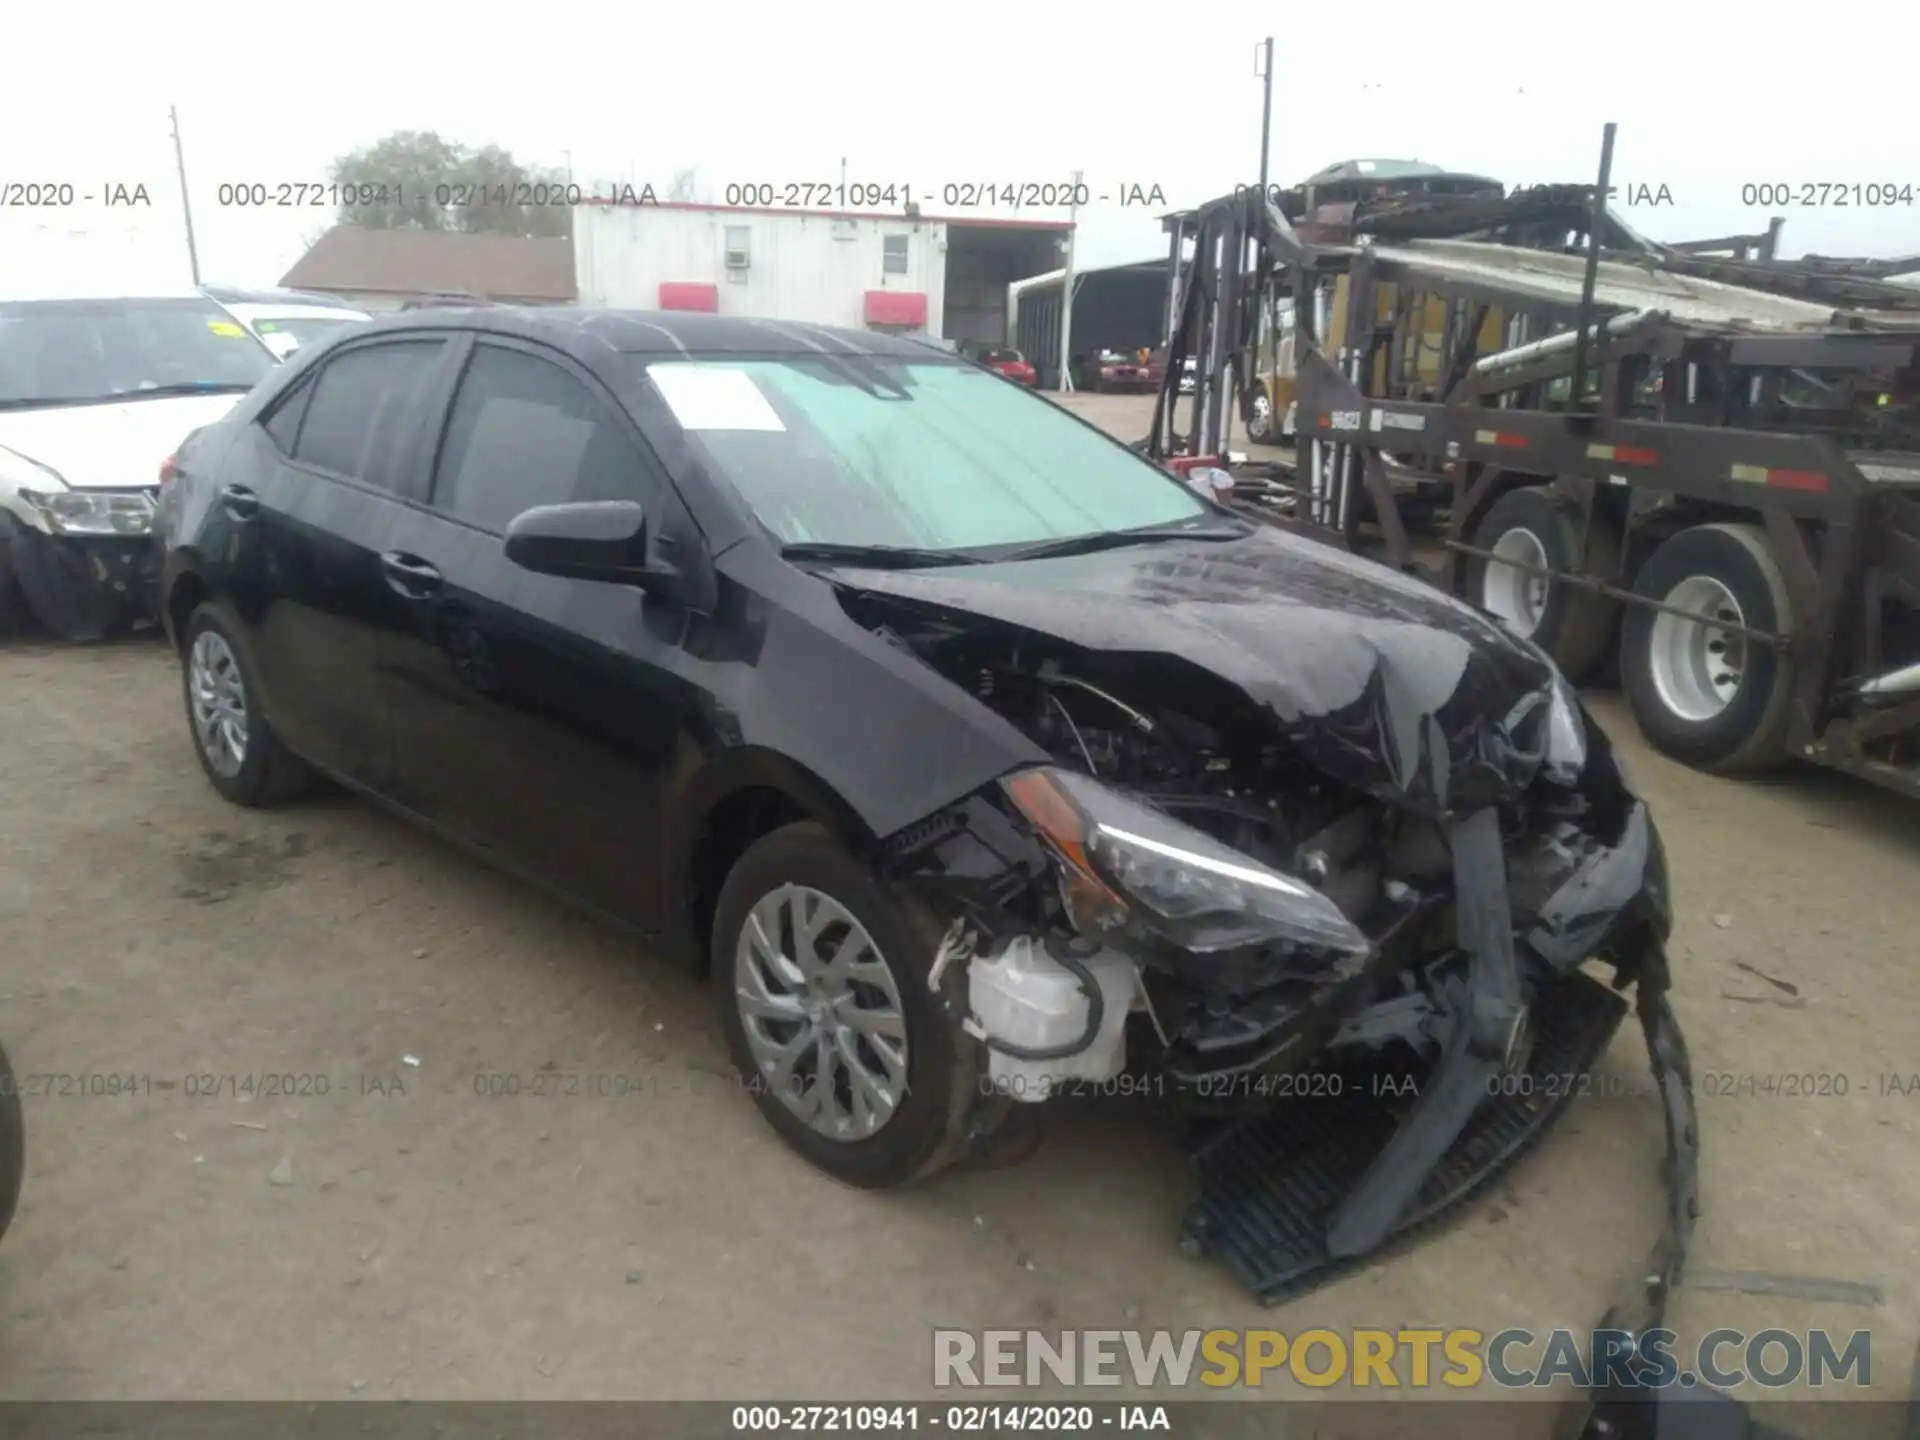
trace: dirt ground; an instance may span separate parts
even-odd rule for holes
[[[21,1211],[0,1249],[0,1396],[12,1398],[908,1398],[929,1390],[933,1326],[1053,1328],[1426,1325],[1589,1326],[1658,1233],[1660,1127],[1637,1030],[1625,1030],[1605,1062],[1627,1096],[1585,1099],[1545,1145],[1445,1234],[1279,1311],[1263,1311],[1211,1263],[1184,1259],[1174,1241],[1189,1180],[1170,1141],[1128,1103],[1060,1107],[1036,1156],[1011,1171],[951,1174],[908,1194],[855,1194],[815,1174],[786,1151],[727,1077],[710,995],[604,931],[355,800],[335,795],[267,815],[224,806],[192,760],[173,657],[150,638],[85,650],[23,640],[0,645],[0,1033],[27,1088],[28,1170]],[[1920,1098],[1888,1092],[1885,1077],[1920,1073],[1920,807],[1805,769],[1755,784],[1708,779],[1650,754],[1615,696],[1594,702],[1656,808],[1675,872],[1677,1006],[1703,1086],[1704,1217],[1673,1321],[1688,1336],[1719,1326],[1871,1329],[1876,1397],[1904,1395],[1920,1329]],[[1881,1292],[1828,1301],[1748,1292],[1735,1272],[1855,1282]],[[558,1069],[613,1095],[487,1097],[505,1080]],[[1078,402],[1127,439],[1146,429],[1141,401]],[[1779,1075],[1844,1077],[1793,1099],[1742,1081]],[[248,1093],[248,1077],[277,1077],[282,1094]]]

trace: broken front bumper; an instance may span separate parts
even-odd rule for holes
[[[1192,1151],[1201,1187],[1183,1222],[1183,1249],[1218,1258],[1267,1304],[1298,1297],[1446,1218],[1519,1159],[1567,1109],[1631,1008],[1639,1017],[1666,1125],[1666,1227],[1650,1258],[1638,1258],[1602,1329],[1656,1329],[1682,1270],[1697,1209],[1697,1122],[1686,1048],[1671,1008],[1665,942],[1672,926],[1666,862],[1655,826],[1597,734],[1576,807],[1522,839],[1504,840],[1500,814],[1491,806],[1448,822],[1446,851],[1419,894],[1403,884],[1393,902],[1401,914],[1382,930],[1365,960],[1320,984],[1308,1004],[1262,1011],[1258,986],[1177,1012],[1157,1003],[1151,1017],[1167,1043],[1161,1064],[1176,1087],[1264,1101],[1255,1111],[1195,1133]],[[996,935],[1019,927],[1018,900],[1044,872],[1008,819],[980,800],[936,820],[914,838],[919,873]],[[1448,910],[1455,949],[1423,954]],[[1611,987],[1581,968],[1590,959],[1613,968]]]
[[[54,536],[14,523],[0,539],[7,546],[11,567],[33,616],[53,634],[74,641],[95,641],[138,621],[157,616],[161,556],[148,536]]]
[[[1545,1132],[1602,1053],[1628,1008],[1616,991],[1634,987],[1675,1146],[1693,1145],[1691,1082],[1666,997],[1664,859],[1644,807],[1635,801],[1614,844],[1576,850],[1555,839],[1556,881],[1542,899],[1511,893],[1508,857],[1495,810],[1483,809],[1452,826],[1453,898],[1459,954],[1442,983],[1354,1017],[1349,1044],[1330,1051],[1360,1058],[1325,1071],[1328,1081],[1293,1103],[1269,1107],[1207,1139],[1198,1150],[1203,1192],[1187,1219],[1188,1246],[1218,1255],[1269,1304],[1290,1297],[1465,1200]],[[1590,954],[1613,964],[1614,991],[1574,968]],[[1436,1057],[1410,1070],[1390,1057],[1424,1050]]]

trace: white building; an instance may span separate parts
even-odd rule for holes
[[[574,262],[579,304],[620,308],[701,311],[928,335],[983,344],[1004,344],[1007,336],[1006,295],[1011,282],[1054,268],[1069,224],[1057,221],[967,220],[944,217],[658,203],[635,205],[594,202],[574,211]]]

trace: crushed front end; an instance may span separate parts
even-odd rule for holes
[[[36,619],[56,636],[77,641],[96,640],[157,615],[160,556],[150,536],[155,509],[153,489],[141,487],[110,491],[66,488],[49,475],[38,490],[24,485],[6,496],[7,506],[0,509],[0,548],[6,551],[5,563]]]
[[[1468,1199],[1544,1133],[1636,1007],[1667,1113],[1673,1222],[1651,1269],[1635,1261],[1648,1322],[1678,1276],[1693,1213],[1694,1115],[1684,1050],[1667,1001],[1668,874],[1658,832],[1607,743],[1557,673],[1510,705],[1441,736],[1394,728],[1377,693],[1348,713],[1285,724],[1243,689],[1163,658],[981,649],[973,626],[938,627],[884,636],[923,655],[1054,755],[1057,763],[1021,771],[891,839],[891,868],[956,918],[933,971],[935,991],[985,1050],[994,1101],[975,1123],[982,1136],[1033,1101],[1089,1088],[1174,1098],[1187,1122],[1200,1190],[1184,1221],[1185,1248],[1218,1257],[1268,1304],[1310,1289]],[[1340,758],[1368,747],[1402,764],[1393,783],[1366,784],[1373,771]]]

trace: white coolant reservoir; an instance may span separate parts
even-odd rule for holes
[[[969,962],[969,1001],[977,1033],[988,1039],[1030,1050],[1052,1050],[1079,1042],[1086,1032],[1092,1006],[1079,977],[1030,937],[1020,936],[992,956],[977,956]],[[1105,1005],[1099,1030],[1081,1051],[1055,1059],[1023,1061],[989,1045],[991,1079],[997,1092],[1031,1102],[1045,1099],[1064,1081],[1108,1081],[1119,1075],[1125,1063],[1124,1026],[1138,984],[1134,961],[1111,950],[1099,949],[1075,958],[1094,976]]]

